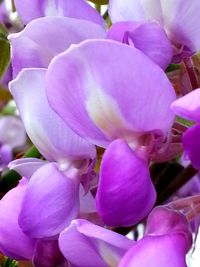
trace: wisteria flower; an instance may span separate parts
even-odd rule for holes
[[[123,1],[119,0],[110,0],[109,3],[109,12],[112,22],[127,21],[142,22],[150,20],[156,21],[162,26],[166,33],[173,46],[173,62],[179,62],[183,57],[187,57],[200,50],[200,39],[199,37],[200,31],[198,26],[200,3],[198,0],[189,1],[191,0],[176,0],[178,1],[170,0],[163,0],[159,1],[151,0],[147,0],[143,1],[139,0],[127,0]]]
[[[169,132],[174,119],[173,115],[169,108],[176,96],[174,90],[162,70],[137,49],[109,40],[94,41],[90,40],[73,47],[53,59],[48,69],[46,77],[46,89],[50,105],[66,122],[75,132],[92,143],[102,147],[108,147],[102,165],[100,173],[100,181],[97,194],[98,210],[105,219],[109,213],[110,220],[106,219],[106,223],[114,226],[122,224],[127,226],[137,222],[150,211],[155,200],[155,191],[149,177],[147,160],[158,152]],[[130,206],[137,206],[141,207],[139,214],[130,215]],[[133,187],[132,196],[127,202],[126,194],[130,190],[131,182]],[[125,205],[123,223],[118,215]],[[142,198],[149,202],[147,206],[142,208],[141,204]],[[139,175],[142,182],[136,186]],[[116,138],[124,140],[120,142],[115,142]],[[126,159],[124,169],[122,157]],[[110,205],[106,203],[107,199],[108,195]],[[127,161],[130,156],[133,160]],[[122,184],[124,189],[119,189]]]

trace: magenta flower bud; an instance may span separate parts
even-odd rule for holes
[[[113,227],[120,226],[130,226],[136,224],[146,216],[150,211],[152,209],[156,199],[156,193],[150,177],[147,161],[139,158],[123,140],[114,140],[108,147],[103,157],[100,170],[99,186],[98,187],[96,198],[97,209],[106,225],[113,226]]]
[[[185,238],[185,243],[187,251],[191,248],[192,242],[192,234],[191,232],[189,223],[185,216],[181,213],[172,209],[163,206],[159,206],[155,208],[154,208],[148,217],[145,235],[155,235],[176,234],[182,234]]]

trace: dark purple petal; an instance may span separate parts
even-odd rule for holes
[[[119,265],[119,267],[162,267],[187,267],[185,259],[186,253],[183,235],[173,234],[169,235],[157,236],[147,236],[138,241],[125,255]]]
[[[96,198],[97,209],[105,223],[110,226],[130,226],[136,224],[146,216],[150,211],[152,209],[156,199],[156,193],[149,174],[148,165],[146,161],[138,157],[123,140],[117,140],[112,142],[104,153],[100,169],[100,175],[98,188]]]
[[[184,133],[183,138],[183,146],[186,154],[189,158],[191,161],[193,166],[198,170],[200,170],[200,131],[200,124],[199,124],[190,128]]]
[[[148,235],[155,235],[176,234],[182,234],[185,238],[185,242],[188,251],[191,247],[192,243],[192,234],[191,232],[189,223],[185,216],[179,212],[163,206],[159,206],[154,208],[150,214],[149,214],[145,231],[147,236]]]
[[[57,266],[64,267],[71,267],[64,258],[59,249],[57,240],[39,240],[36,244],[35,252],[34,255],[33,259],[33,263],[35,267],[53,267]]]

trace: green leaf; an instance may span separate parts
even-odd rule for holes
[[[1,23],[0,26],[0,80],[7,69],[9,65],[10,61],[10,46],[9,42],[7,38],[7,34],[5,29],[3,25]]]
[[[108,4],[108,0],[89,0],[89,1],[94,3],[97,4],[103,5]]]
[[[166,70],[166,72],[171,72],[175,70],[180,69],[180,65],[178,64],[170,64]]]
[[[17,267],[18,265],[17,261],[10,259],[6,257],[4,257],[2,265],[2,267]]]

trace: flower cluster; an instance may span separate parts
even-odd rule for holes
[[[1,83],[8,87],[17,107],[21,120],[9,116],[0,118],[0,167],[5,170],[9,166],[13,175],[20,174],[19,184],[6,192],[0,201],[0,251],[6,256],[16,260],[28,260],[37,267],[186,267],[186,256],[194,243],[192,237],[197,234],[200,210],[199,180],[198,173],[200,169],[200,82],[196,61],[200,49],[199,0],[126,0],[94,1],[96,9],[85,0],[31,0],[14,0],[17,20],[12,20],[5,7],[5,2],[1,3],[2,11],[0,18],[9,32],[8,39],[11,50],[11,63]],[[38,151],[38,158],[30,153],[27,157],[13,158],[13,149],[24,144],[26,140],[23,126],[31,142]],[[142,224],[145,230],[138,239],[138,228]],[[100,8],[105,3],[107,10],[102,17]],[[190,184],[185,185],[185,191],[180,187],[191,179]],[[2,176],[2,182],[7,179],[8,172]],[[129,239],[126,233],[132,233],[134,237]]]

